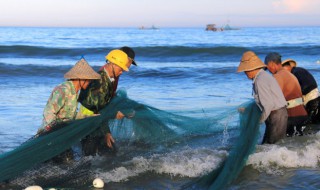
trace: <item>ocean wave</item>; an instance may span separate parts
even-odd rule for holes
[[[201,45],[191,46],[155,46],[131,47],[136,51],[136,60],[146,61],[169,62],[194,61],[201,62],[213,61],[217,62],[226,61],[239,61],[242,54],[246,51],[251,50],[263,55],[275,51],[287,56],[306,55],[317,55],[320,50],[320,45],[302,45],[264,46],[257,46],[249,47],[245,46],[210,46],[206,45],[202,46]],[[111,50],[115,47],[80,48],[54,47],[33,46],[19,45],[14,45],[10,46],[2,45],[0,48],[0,57],[3,58],[13,57],[18,58],[48,58],[61,59],[78,57],[82,55],[97,58],[103,58]]]
[[[70,69],[70,66],[54,66],[34,65],[16,65],[0,63],[0,76],[15,76],[19,77],[26,76],[37,76],[54,77],[61,76],[65,73]]]
[[[213,169],[218,167],[222,160],[226,158],[227,152],[222,150],[213,150],[208,148],[190,149],[185,149],[185,150],[170,152],[172,153],[158,154],[153,154],[150,158],[146,158],[141,156],[135,157],[121,166],[114,169],[110,171],[106,171],[96,170],[96,177],[100,177],[106,182],[118,182],[125,181],[132,177],[135,177],[143,173],[150,172],[154,172],[160,174],[166,174],[174,176],[191,177],[197,177],[203,175],[207,173]]]
[[[198,67],[194,68],[190,67],[166,67],[154,68],[136,67],[126,74],[126,77],[135,78],[149,78],[172,79],[195,78],[199,77],[199,79],[205,78],[206,79],[214,77],[222,76],[226,74],[235,73],[236,67],[225,67],[212,69],[208,69],[208,67],[214,68],[214,65],[209,66],[207,67]],[[49,65],[44,65],[26,64],[20,65],[12,64],[0,63],[0,76],[33,76],[56,77],[60,77],[64,75],[73,65],[55,65],[57,66]],[[94,70],[98,71],[102,67],[101,66],[92,66]]]
[[[300,167],[315,168],[319,167],[320,157],[320,133],[313,135],[309,135],[301,137],[290,138],[286,138],[282,144],[266,145],[262,145],[258,146],[256,152],[249,156],[247,164],[260,171],[270,174],[278,175],[283,173],[281,168],[298,168]]]

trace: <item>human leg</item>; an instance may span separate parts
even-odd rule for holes
[[[280,109],[273,111],[270,114],[266,121],[266,128],[264,138],[262,144],[266,143],[270,144],[274,144],[275,143],[279,140],[285,137],[286,133],[288,116],[286,108],[280,108]]]

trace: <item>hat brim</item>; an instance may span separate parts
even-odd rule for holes
[[[297,65],[296,61],[295,61],[292,59],[286,59],[288,60],[284,60],[281,64],[283,65],[287,63],[289,63],[291,67],[296,67]]]
[[[101,79],[101,75],[98,73],[94,71],[94,70],[87,62],[84,58],[82,58],[64,75],[64,78],[69,79],[79,79],[92,80],[96,80]]]
[[[133,65],[138,66],[134,59],[132,59],[132,63]]]
[[[255,53],[251,51],[248,51],[244,53],[240,61],[240,63],[238,67],[237,72],[243,72],[250,71],[261,68],[265,68],[266,66],[261,60]]]

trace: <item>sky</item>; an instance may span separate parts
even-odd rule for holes
[[[238,27],[289,26],[320,26],[320,0],[192,0],[105,0],[0,0],[0,26],[21,26],[44,27],[138,27],[142,26],[149,27],[153,25],[160,27],[205,27],[206,24],[216,24],[220,26],[227,24]]]

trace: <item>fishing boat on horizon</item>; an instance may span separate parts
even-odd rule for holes
[[[154,26],[153,24],[151,27],[140,26],[139,29],[142,30],[158,30],[159,28]]]

